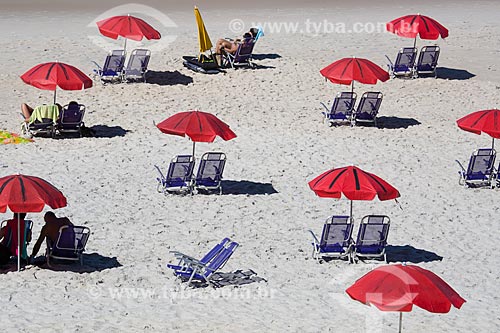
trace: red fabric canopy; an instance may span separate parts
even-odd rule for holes
[[[157,124],[157,126],[163,133],[190,137],[193,142],[213,142],[217,136],[218,136],[227,141],[236,137],[236,134],[230,129],[228,125],[213,115],[209,113],[198,111],[189,111],[178,113]]]
[[[13,175],[0,178],[0,212],[6,212],[7,207],[13,212],[41,212],[46,204],[54,209],[64,207],[67,205],[66,197],[56,188],[46,181],[38,177],[22,175]]]
[[[397,34],[399,36],[410,38],[415,38],[418,34],[421,39],[434,40],[438,39],[440,35],[443,38],[448,37],[448,30],[437,21],[424,15],[417,14],[415,15],[407,15],[393,20],[386,24],[387,31]]]
[[[368,305],[372,304],[382,311],[393,311],[406,312],[411,311],[414,305],[433,313],[448,313],[452,305],[459,309],[466,301],[444,281],[438,276],[432,272],[414,265],[404,265],[398,264],[379,267],[371,271],[359,279],[350,287],[346,291],[349,296],[353,299]]]
[[[462,129],[476,134],[480,134],[483,132],[491,136],[491,137],[499,139],[500,137],[500,110],[496,109],[486,110],[474,112],[457,120],[457,125]]]
[[[76,67],[64,63],[56,62],[50,62],[48,63],[43,63],[35,66],[22,75],[21,78],[24,82],[37,88],[44,90],[50,90],[55,91],[57,86],[64,90],[79,90],[92,87],[92,80],[85,74]]]
[[[141,19],[130,15],[126,15],[124,16],[115,16],[97,22],[97,25],[101,34],[112,39],[116,39],[120,36],[133,40],[139,41],[145,38],[149,40],[154,39],[161,39],[161,34],[150,25]]]
[[[389,74],[379,66],[368,60],[360,58],[356,58],[344,58],[334,62],[321,70],[320,73],[325,77],[334,83],[348,85],[355,81],[367,84],[375,84],[379,80],[383,82],[389,80]]]
[[[372,200],[377,196],[381,201],[399,198],[400,194],[394,187],[376,175],[366,172],[354,166],[348,166],[327,171],[310,181],[309,184],[310,187],[319,197],[340,198],[342,194],[350,200]]]

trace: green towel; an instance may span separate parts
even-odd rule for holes
[[[45,119],[52,119],[53,122],[56,122],[59,117],[59,109],[57,105],[43,105],[36,107],[31,115],[29,120],[29,124],[33,123],[36,121],[42,122],[44,118]]]

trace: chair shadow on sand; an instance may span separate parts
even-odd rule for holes
[[[227,273],[217,272],[212,275],[210,279],[211,284],[216,288],[221,288],[227,286],[241,286],[253,283],[262,281],[267,282],[267,280],[263,278],[258,276],[257,273],[250,269],[245,271],[241,270],[235,270],[237,271]],[[192,285],[196,288],[205,288],[210,285],[205,282],[192,282]]]
[[[101,138],[105,138],[122,137],[126,135],[129,131],[119,126],[96,125],[95,125],[91,127],[90,128],[90,129],[93,133],[92,137]]]
[[[147,71],[147,79],[146,83],[150,84],[154,84],[162,86],[185,85],[189,85],[187,84],[193,83],[193,78],[189,76],[183,74],[178,71],[170,72],[172,71]]]
[[[443,257],[440,256],[433,252],[421,249],[417,249],[410,245],[399,246],[391,245],[386,245],[386,251],[387,263],[396,262],[407,262],[416,263],[438,261],[442,261]]]
[[[411,126],[414,126],[422,124],[417,120],[413,118],[403,118],[391,116],[389,117],[383,116],[377,118],[377,128],[384,129],[399,129],[403,128],[405,129]]]
[[[244,180],[237,181],[229,180],[221,180],[222,194],[227,195],[267,195],[274,194],[278,193],[271,183],[262,183]]]
[[[275,59],[282,58],[281,55],[277,54],[269,53],[271,54],[254,54],[252,55],[252,59],[259,60],[271,59]]]
[[[35,262],[35,265],[43,269],[46,269],[54,271],[69,271],[77,273],[86,273],[99,272],[108,269],[120,267],[122,266],[118,261],[116,257],[106,257],[101,255],[97,253],[93,253],[87,254],[83,253],[83,265],[80,265],[79,262],[71,262],[56,260],[51,260],[51,267],[47,266],[45,261],[41,262],[39,261]]]
[[[471,78],[476,76],[475,74],[471,73],[466,70],[449,68],[445,67],[437,67],[436,70],[436,74],[437,78],[441,79],[456,80],[466,80],[471,79]]]

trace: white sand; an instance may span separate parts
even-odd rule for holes
[[[254,8],[217,10],[199,3],[212,40],[231,35],[227,23],[236,17],[246,22],[324,22],[386,22],[405,14],[420,12],[435,18],[451,30],[449,39],[437,41],[442,48],[439,66],[476,74],[468,80],[425,79],[393,80],[374,86],[355,84],[356,92],[379,90],[385,94],[379,117],[384,128],[331,128],[322,123],[319,102],[330,100],[336,92],[348,88],[325,82],[318,70],[339,58],[352,56],[365,57],[385,67],[384,53],[394,58],[398,49],[413,42],[387,33],[266,34],[255,47],[259,69],[233,71],[210,77],[184,69],[180,56],[197,52],[195,24],[190,6],[169,11],[165,4],[158,7],[179,26],[170,30],[157,26],[164,36],[177,34],[176,43],[154,53],[150,65],[155,84],[100,85],[82,92],[58,91],[58,102],[75,99],[87,106],[86,125],[109,137],[60,140],[38,139],[32,144],[3,146],[2,176],[17,173],[40,176],[56,185],[67,197],[69,206],[56,212],[92,229],[83,274],[78,266],[31,267],[21,272],[0,273],[0,316],[2,331],[48,332],[89,331],[313,332],[324,331],[363,332],[397,332],[398,313],[384,313],[350,300],[343,290],[380,262],[352,265],[336,261],[320,264],[311,259],[309,228],[319,233],[327,215],[348,213],[348,201],[317,198],[306,183],[329,168],[354,164],[387,180],[401,191],[401,208],[393,202],[354,202],[356,222],[369,213],[389,214],[392,222],[389,238],[393,259],[413,261],[441,276],[467,300],[462,308],[440,316],[417,308],[403,317],[404,332],[492,332],[500,330],[498,289],[500,272],[496,249],[500,239],[498,231],[498,190],[460,188],[455,158],[466,163],[473,149],[490,146],[492,138],[459,131],[454,121],[473,111],[497,107],[500,103],[498,73],[499,28],[496,18],[500,5],[492,1],[450,1],[439,4],[398,4],[387,2],[348,8],[326,3],[296,8],[259,2]],[[97,29],[85,26],[106,8],[101,4],[86,11],[8,6],[1,10],[0,128],[18,132],[20,103],[50,103],[53,94],[24,84],[18,77],[37,63],[57,60],[70,63],[91,74],[91,59],[101,63],[106,51],[93,44],[87,35],[98,35]],[[172,155],[191,152],[191,141],[163,134],[152,125],[175,113],[195,108],[218,115],[238,134],[237,139],[197,145],[197,158],[210,149],[227,153],[225,180],[241,183],[227,187],[233,195],[164,196],[155,192],[156,164],[166,167]],[[164,265],[174,259],[167,251],[176,249],[199,257],[226,235],[241,244],[223,271],[252,270],[268,281],[233,287],[179,290],[179,282]],[[407,252],[397,255],[393,249],[407,245],[423,251],[423,255]],[[41,214],[28,214],[35,221],[34,236],[38,235],[43,222]],[[418,40],[419,47],[430,43]],[[113,292],[125,293],[119,299]]]

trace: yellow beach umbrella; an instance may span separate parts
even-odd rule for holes
[[[207,32],[202,18],[198,8],[195,5],[194,9],[194,13],[195,15],[198,28],[198,37],[200,53],[204,53],[206,51],[211,50],[212,46],[212,45],[211,41]]]

